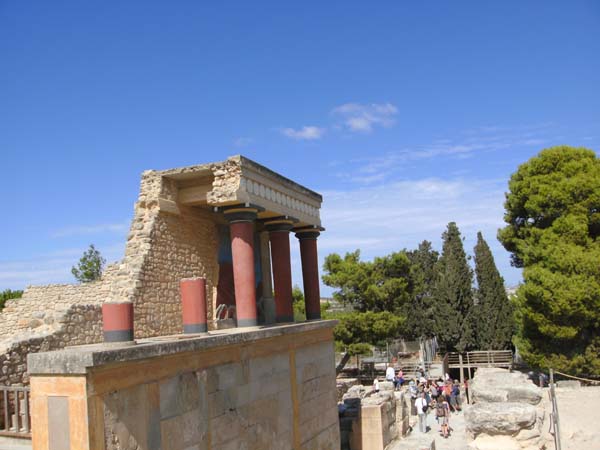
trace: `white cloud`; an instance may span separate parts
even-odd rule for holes
[[[321,259],[331,252],[344,253],[359,248],[364,259],[369,259],[406,248],[414,250],[423,239],[430,240],[436,249],[441,250],[441,236],[449,221],[456,222],[465,240],[465,251],[471,255],[476,241],[476,231],[482,231],[495,256],[497,264],[508,284],[515,284],[521,279],[520,271],[510,266],[509,255],[496,239],[497,229],[503,226],[503,208],[505,180],[481,180],[420,178],[343,191],[323,191],[324,202],[321,212],[323,226],[327,229],[318,240]],[[330,290],[326,287],[324,294],[329,294]]]
[[[283,128],[281,131],[282,134],[290,138],[298,140],[317,140],[323,137],[326,131],[326,129],[315,126],[305,126],[298,130],[291,128]]]
[[[391,103],[377,104],[376,103],[370,104],[347,103],[336,107],[332,110],[332,114],[340,118],[345,128],[353,132],[357,132],[368,133],[372,131],[375,126],[391,127],[395,122],[394,116],[399,112],[396,107]]]
[[[249,137],[239,137],[234,140],[233,145],[238,148],[245,147],[254,142],[254,139],[253,139]]]
[[[103,224],[84,226],[73,226],[62,228],[51,233],[51,238],[58,238],[82,235],[86,235],[108,233],[124,233],[128,231],[129,227],[129,221],[126,222],[113,224]]]
[[[339,178],[365,185],[371,185],[391,179],[400,170],[407,167],[407,162],[415,162],[442,157],[458,159],[465,159],[480,155],[484,153],[502,151],[522,147],[530,147],[538,149],[558,141],[558,136],[550,137],[544,131],[541,125],[537,128],[518,127],[513,129],[499,126],[479,128],[474,130],[469,130],[466,135],[456,139],[438,139],[428,144],[402,148],[382,154],[370,151],[364,151],[368,155],[374,155],[351,160],[350,165],[354,170],[347,169],[336,174]]]

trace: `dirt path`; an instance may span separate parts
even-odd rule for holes
[[[600,405],[600,387],[583,387],[578,389],[560,388],[556,389],[559,415],[561,430],[561,441],[563,450],[598,450],[600,447],[600,427],[598,423],[598,414],[590,414],[590,410],[596,410]]]
[[[453,413],[450,419],[451,435],[447,438],[442,437],[439,432],[440,428],[433,413],[428,413],[427,422],[429,429],[428,433],[423,433],[419,432],[417,422],[413,427],[413,431],[405,438],[391,445],[387,450],[414,450],[429,444],[435,439],[435,450],[468,450],[465,430],[464,411],[459,413]],[[414,420],[411,416],[411,425]],[[466,409],[470,406],[465,405]]]

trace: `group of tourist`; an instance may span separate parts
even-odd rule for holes
[[[427,416],[430,410],[435,411],[435,416],[440,428],[440,434],[445,438],[449,437],[450,429],[449,421],[451,413],[457,413],[461,411],[462,407],[460,384],[457,379],[453,381],[448,377],[445,381],[441,379],[436,380],[426,379],[422,376],[417,382],[410,380],[408,390],[414,403],[415,411],[418,416],[419,422],[419,430],[424,433],[428,432],[427,420]]]
[[[457,413],[462,410],[461,387],[457,379],[453,381],[446,373],[445,380],[441,378],[436,380],[425,378],[426,374],[425,370],[421,368],[416,370],[416,377],[408,382],[407,392],[411,398],[411,413],[418,416],[419,430],[424,433],[428,432],[427,417],[430,411],[435,411],[435,416],[440,428],[440,434],[446,439],[449,435],[451,429],[449,423],[451,413]],[[390,365],[386,370],[385,380],[393,383],[396,390],[401,390],[406,380],[402,369],[396,371]],[[374,390],[379,392],[379,378],[374,379]]]

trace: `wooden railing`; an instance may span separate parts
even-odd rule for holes
[[[458,353],[448,353],[445,358],[449,368],[472,367],[511,367],[513,358],[511,350],[497,350],[495,351],[477,351],[467,352],[462,354]]]
[[[512,351],[508,350],[492,350],[488,351],[474,351],[463,353],[452,352],[446,353],[443,359],[443,368],[445,373],[448,373],[449,369],[460,369],[461,377],[462,378],[463,369],[467,370],[469,374],[469,378],[471,378],[471,369],[476,369],[482,367],[512,368],[513,362],[513,358]]]
[[[30,387],[0,386],[0,436],[27,437],[31,437],[30,406]]]

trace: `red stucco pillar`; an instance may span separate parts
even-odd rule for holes
[[[224,211],[226,216],[230,223],[230,229],[232,252],[233,273],[237,323],[238,327],[257,326],[256,289],[254,259],[254,226],[257,210],[250,208],[238,208]]]
[[[307,320],[321,319],[320,304],[320,292],[317,245],[317,239],[320,234],[318,229],[311,228],[304,230],[297,230],[296,237],[299,239],[300,247],[303,281]]]
[[[104,342],[122,342],[133,341],[134,335],[133,304],[130,302],[106,302],[102,304],[102,310],[103,330]]]
[[[207,315],[206,292],[206,278],[196,277],[194,278],[181,279],[180,283],[180,287],[182,306],[183,324],[184,334],[207,332]]]
[[[293,311],[292,286],[291,264],[289,234],[292,227],[292,221],[282,220],[280,221],[268,222],[265,224],[268,231],[271,245],[271,255],[275,298],[276,316],[276,322],[294,322]]]

